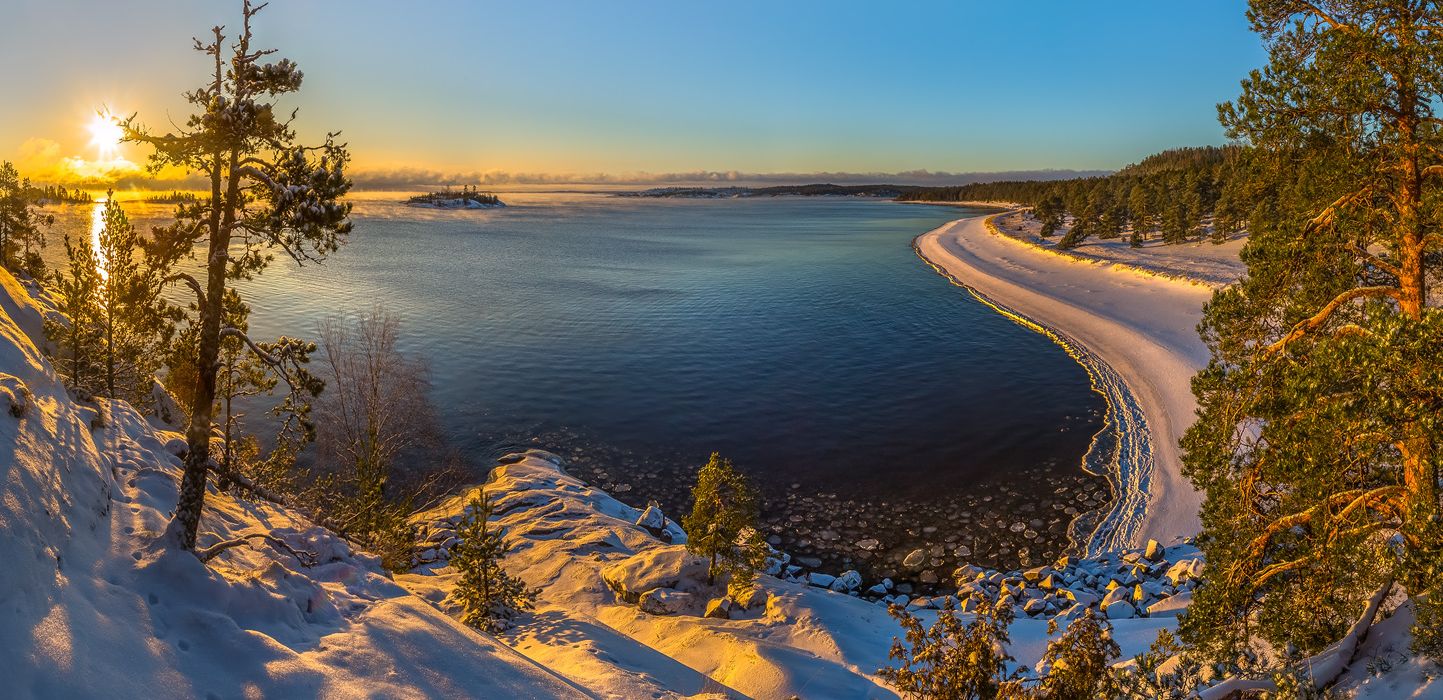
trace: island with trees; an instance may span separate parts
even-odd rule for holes
[[[452,190],[449,186],[442,190],[411,197],[405,202],[408,206],[443,209],[485,209],[505,207],[506,205],[493,193],[479,191],[475,186],[465,185],[459,190]]]

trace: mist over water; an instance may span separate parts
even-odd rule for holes
[[[384,304],[403,318],[404,347],[431,362],[434,395],[453,441],[480,467],[515,445],[537,446],[563,452],[601,447],[632,459],[690,468],[718,450],[771,489],[798,483],[802,491],[925,499],[941,490],[968,491],[1024,470],[1074,471],[1101,421],[1102,401],[1090,391],[1087,376],[1060,348],[991,311],[931,271],[910,249],[911,238],[963,213],[953,208],[842,198],[794,198],[719,200],[635,200],[588,194],[503,194],[509,208],[483,211],[441,211],[411,208],[377,197],[358,200],[351,242],[322,266],[299,269],[283,258],[242,290],[254,307],[250,328],[258,339],[284,334],[315,337],[316,322],[326,314]],[[59,206],[51,264],[63,263],[59,233],[87,233],[89,209]],[[144,228],[166,221],[170,205],[127,203],[133,222]]]

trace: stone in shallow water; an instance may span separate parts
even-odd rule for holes
[[[918,548],[910,552],[903,560],[903,566],[913,570],[919,568],[927,561],[927,554],[925,550]]]

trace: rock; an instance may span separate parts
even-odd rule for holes
[[[866,551],[875,551],[880,547],[880,543],[878,540],[871,538],[867,538],[857,542],[855,546],[859,549]]]
[[[1047,609],[1047,604],[1043,599],[1037,598],[1026,602],[1023,607],[1023,612],[1030,616],[1036,616],[1045,613]]]
[[[868,594],[879,596],[885,596],[887,593],[887,589],[884,585],[879,583],[872,586],[867,589]]]
[[[679,545],[653,546],[601,569],[602,581],[627,603],[638,604],[643,595],[655,589],[700,590],[705,584],[708,566],[707,560],[691,554]]]
[[[1125,600],[1118,600],[1104,607],[1106,614],[1109,619],[1124,619],[1131,618],[1136,616],[1136,611],[1132,604]]]
[[[862,577],[860,573],[854,570],[848,570],[837,576],[830,586],[833,590],[844,592],[855,590],[861,586],[862,581]]]
[[[891,578],[884,578],[880,585],[881,585],[887,590],[893,590],[894,584]]]
[[[767,604],[769,599],[768,593],[760,587],[754,587],[740,597],[734,600],[735,607],[739,607],[744,610],[752,610],[764,608]]]
[[[1185,582],[1199,578],[1203,571],[1205,565],[1201,558],[1192,558],[1178,561],[1170,566],[1164,575],[1167,580],[1175,586],[1180,585]]]
[[[906,595],[897,595],[892,599],[891,603],[902,607],[906,607],[910,601],[910,598]]]
[[[657,588],[647,592],[640,597],[638,606],[642,611],[655,615],[666,615],[675,614],[685,609],[691,602],[693,598],[692,594],[668,588]]]
[[[714,599],[708,602],[705,610],[704,617],[714,619],[730,619],[730,614],[732,606],[732,602],[729,598],[724,597]]]
[[[1155,562],[1163,560],[1164,556],[1164,551],[1162,546],[1155,540],[1149,539],[1147,543],[1143,554],[1143,558],[1149,561]]]
[[[814,586],[825,588],[829,588],[837,578],[828,574],[817,572],[810,572],[807,577],[810,584]]]
[[[909,569],[918,569],[926,563],[927,559],[927,554],[925,550],[919,548],[912,551],[903,559],[903,566]]]
[[[931,585],[939,582],[939,578],[935,572],[929,569],[922,572],[919,576],[919,581],[924,584]]]
[[[1109,591],[1102,601],[1102,605],[1104,609],[1109,608],[1114,602],[1127,602],[1133,589],[1125,587],[1116,587]]]
[[[657,503],[653,500],[645,509],[638,518],[635,524],[654,536],[660,539],[665,532],[665,525],[666,519]]]
[[[1155,602],[1147,607],[1147,613],[1151,616],[1165,617],[1178,615],[1187,609],[1192,600],[1192,592],[1182,592]]]

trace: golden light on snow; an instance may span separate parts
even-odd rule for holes
[[[91,145],[96,146],[100,160],[110,160],[116,157],[118,147],[124,135],[123,131],[115,117],[108,113],[103,111],[96,114],[87,128],[92,135]]]

